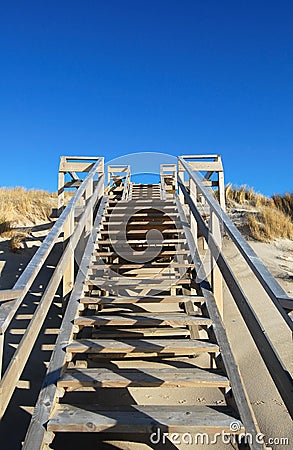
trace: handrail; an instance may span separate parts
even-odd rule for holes
[[[217,243],[188,193],[188,192],[179,175],[178,183],[192,214],[193,214],[204,237],[208,241],[210,250],[215,259],[217,264],[239,310],[246,324],[267,368],[269,371],[282,398],[290,413],[293,417],[292,379],[284,366],[278,354],[269,338],[263,328],[248,299],[231,270]]]
[[[62,291],[65,296],[72,288],[74,280],[74,253],[83,232],[85,237],[91,229],[94,211],[98,201],[104,193],[104,173],[99,176],[98,181],[94,183],[94,178],[100,170],[100,165],[104,158],[99,158],[93,166],[73,197],[70,201],[36,253],[12,289],[0,292],[0,301],[4,300],[0,307],[0,380],[2,372],[1,368],[4,342],[4,334],[18,308],[27,294],[34,280],[39,273],[57,241],[62,233],[67,242],[54,271],[50,278],[26,330],[3,375],[0,385],[0,419],[5,411],[37,338],[50,308],[55,294],[63,277],[63,289],[66,285],[66,292]],[[82,213],[75,222],[75,209],[83,198],[84,205]]]
[[[293,330],[293,323],[284,310],[280,303],[279,299],[293,303],[293,299],[291,299],[277,282],[250,246],[245,240],[239,231],[222,209],[210,192],[206,189],[197,173],[191,169],[186,161],[182,157],[178,157],[179,161],[190,177],[195,183],[198,189],[212,209],[215,214],[223,224],[225,229],[240,252],[274,304],[291,330]]]
[[[9,290],[0,290],[0,302],[7,301],[9,301],[15,299],[21,295],[22,294],[22,290],[11,289]]]
[[[11,398],[16,383],[19,379],[26,363],[28,357],[32,349],[52,302],[54,296],[65,271],[70,257],[74,255],[75,249],[81,237],[84,228],[88,219],[88,215],[94,207],[98,199],[100,192],[100,186],[104,180],[104,176],[101,176],[97,187],[85,208],[83,213],[64,251],[63,252],[46,288],[35,312],[22,338],[20,343],[11,360],[6,370],[0,383],[0,418],[1,418]]]
[[[15,312],[23,300],[30,288],[35,278],[56,242],[60,234],[63,230],[65,224],[73,210],[80,200],[97,171],[100,164],[103,160],[103,158],[99,158],[90,171],[75,194],[61,214],[42,244],[32,258],[26,268],[13,287],[14,290],[19,290],[23,293],[13,302],[12,306],[10,301],[9,304],[11,311],[7,311],[6,317],[0,316],[0,333],[3,333],[9,324]]]

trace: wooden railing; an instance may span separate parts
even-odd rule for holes
[[[265,364],[291,416],[293,415],[292,379],[273,344],[270,340],[249,300],[232,269],[228,263],[219,244],[217,235],[214,230],[219,228],[220,223],[228,234],[249,267],[269,297],[291,331],[293,327],[293,322],[284,309],[293,310],[293,299],[287,296],[285,292],[273,277],[243,237],[218,203],[208,187],[204,183],[206,179],[199,174],[198,170],[221,170],[221,166],[211,164],[207,165],[201,164],[192,166],[184,157],[178,157],[178,182],[181,203],[186,203],[189,208],[191,220],[197,225],[193,229],[194,240],[197,244],[197,230],[199,230],[207,243],[213,259],[211,276],[214,294],[220,313],[223,314],[222,293],[222,281],[225,281]],[[209,206],[210,221],[208,225],[200,212],[198,202],[199,197]]]
[[[63,295],[67,295],[72,289],[74,282],[74,268],[75,250],[81,238],[87,236],[92,227],[94,212],[104,193],[104,175],[103,171],[104,163],[103,158],[96,158],[96,162],[92,164],[87,176],[81,183],[75,195],[70,201],[36,253],[12,289],[8,291],[0,291],[0,323],[1,351],[3,346],[5,332],[17,310],[22,303],[30,288],[43,266],[51,251],[62,235],[64,240],[64,248],[57,265],[48,283],[30,322],[0,382],[0,418],[4,413],[34,345],[50,308],[55,294],[62,279],[63,279]],[[82,162],[78,161],[78,169],[83,169]],[[75,217],[77,208],[79,213],[78,217]],[[80,214],[81,203],[84,205]]]

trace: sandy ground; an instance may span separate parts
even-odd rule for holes
[[[225,326],[251,402],[262,432],[269,438],[289,437],[291,441],[291,445],[272,445],[273,450],[293,448],[292,422],[247,331],[244,323],[229,293],[227,286],[225,286],[224,313]],[[20,449],[45,372],[46,363],[49,359],[60,321],[60,299],[56,296],[48,317],[33,351],[0,427],[0,449],[15,450]],[[277,311],[245,265],[230,241],[224,240],[224,252],[235,271],[252,304],[258,313],[264,327],[287,367],[292,371],[292,359],[291,336]],[[151,389],[134,388],[127,390],[116,391],[113,399],[113,392],[97,392],[98,400],[107,403],[118,400],[123,403],[135,400],[145,404],[208,404],[210,401],[219,405],[223,400],[219,391],[211,390],[192,391],[185,389],[175,392],[169,389]],[[273,244],[250,243],[289,295],[293,295],[293,243],[289,241],[279,241]],[[8,249],[8,242],[4,240],[0,241],[0,289],[11,288],[23,269],[24,269],[48,230],[44,227],[34,231],[26,249],[18,254],[12,254]],[[56,262],[58,250],[52,256],[45,269],[37,279],[26,302],[20,309],[7,334],[5,345],[5,366],[27,323],[23,315],[33,313],[36,303],[43,291],[43,287]],[[52,448],[61,449],[76,449],[82,446],[87,449],[144,449],[151,448],[145,443],[134,444],[130,442],[110,442],[98,443],[96,436],[90,436],[85,445],[83,437],[76,435],[73,439],[68,436],[57,437]],[[140,367],[154,366],[154,362],[141,362]],[[161,447],[165,449],[176,447],[167,444]],[[126,361],[118,363],[121,367],[127,365]],[[198,357],[195,362],[200,365],[201,361]],[[195,448],[190,446],[180,446],[180,448]],[[222,449],[220,445],[212,447]],[[189,358],[187,364],[193,363]],[[174,361],[172,365],[180,365]],[[202,363],[206,364],[202,356]]]

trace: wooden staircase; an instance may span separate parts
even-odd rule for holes
[[[195,281],[195,273],[187,237],[184,213],[179,211],[175,198],[161,201],[159,185],[132,185],[132,198],[127,201],[106,199],[100,206],[100,223],[95,227],[96,233],[94,245],[88,244],[77,279],[75,291],[68,306],[60,334],[60,345],[65,351],[63,360],[54,357],[50,371],[59,373],[53,402],[48,407],[50,411],[41,448],[54,448],[54,437],[56,433],[72,432],[79,433],[106,433],[115,439],[125,434],[129,440],[147,439],[158,429],[163,433],[229,433],[237,444],[236,435],[245,431],[233,393],[235,388],[240,399],[239,383],[234,387],[230,379],[221,355],[221,345],[225,346],[230,372],[238,371],[226,340],[225,330],[221,327],[222,342],[217,342],[214,325],[199,285]],[[24,449],[33,437],[29,430]],[[55,388],[49,387],[42,392],[45,405],[46,391]],[[247,404],[248,416],[252,413]]]

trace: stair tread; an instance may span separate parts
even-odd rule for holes
[[[229,409],[224,407],[218,408],[207,406],[188,406],[184,405],[168,406],[136,405],[128,406],[106,407],[99,405],[81,405],[58,404],[55,409],[47,425],[47,430],[54,432],[100,432],[105,431],[113,433],[138,433],[149,434],[156,430],[155,425],[162,431],[177,432],[211,432],[222,431],[231,432],[230,424],[236,420]],[[244,432],[244,428],[241,424],[237,433]]]
[[[230,382],[226,376],[213,371],[192,367],[194,368],[179,368],[181,369],[168,368],[152,369],[154,368],[128,369],[115,369],[115,373],[112,369],[104,368],[72,369],[67,369],[58,382],[58,386],[67,387],[89,387],[93,386],[98,387],[115,387],[119,388],[131,386],[152,387],[193,387],[197,386],[208,387],[230,387]]]
[[[128,296],[115,296],[93,297],[84,297],[80,299],[80,303],[87,304],[100,304],[98,303],[106,304],[117,303],[115,304],[142,303],[176,303],[188,301],[194,301],[198,302],[204,300],[204,298],[200,296],[189,296],[180,295],[176,296],[132,296],[134,297]]]
[[[148,276],[144,278],[125,276],[119,275],[114,278],[111,274],[110,278],[106,278],[106,274],[100,277],[95,275],[91,275],[85,282],[85,284],[89,284],[98,283],[103,284],[105,283],[113,285],[118,285],[125,286],[123,285],[134,287],[140,284],[148,286],[149,285],[157,285],[155,286],[165,285],[171,283],[187,283],[192,280],[189,278],[180,278],[180,275],[175,277],[175,273],[170,276],[163,276],[152,278]]]
[[[105,326],[92,332],[92,338],[95,339],[122,339],[143,338],[171,337],[186,336],[190,336],[190,331],[188,328],[154,327],[145,327],[147,328],[137,327],[126,328],[112,327]]]
[[[199,316],[188,315],[184,313],[173,314],[171,313],[153,313],[149,315],[142,312],[141,314],[122,313],[114,315],[108,314],[102,314],[90,316],[81,316],[74,319],[74,324],[81,326],[93,326],[114,325],[119,326],[128,325],[143,325],[172,326],[201,325],[211,325],[212,323],[211,319]]]
[[[112,263],[91,263],[89,267],[92,269],[96,269],[96,270],[109,268],[110,267],[116,269],[132,269],[149,268],[154,269],[157,267],[165,267],[169,269],[170,268],[189,268],[195,266],[193,265],[195,264],[186,262],[186,263],[163,262],[151,263],[148,262],[143,264],[141,263],[134,264]]]
[[[138,239],[125,239],[125,236],[121,236],[121,239],[117,239],[117,238],[109,240],[107,239],[102,239],[98,241],[95,245],[95,247],[101,245],[110,245],[118,243],[121,243],[122,245],[127,244],[140,244],[140,245],[144,244],[149,246],[154,245],[163,245],[170,244],[175,245],[179,243],[186,243],[186,239],[184,238],[173,238],[165,239],[167,238],[159,239],[148,239],[144,238]]]
[[[124,230],[122,233],[119,228],[114,230],[103,230],[101,231],[101,235],[106,235],[113,234],[120,238],[124,239],[125,237]],[[174,228],[170,229],[166,228],[162,230],[157,230],[159,231],[163,234],[175,234],[182,233],[184,229]],[[146,234],[149,230],[141,228],[142,229],[136,230],[127,230],[127,235],[130,234]],[[135,224],[130,224],[133,225]]]
[[[190,255],[190,250],[180,249],[182,250],[175,250],[175,252],[172,250],[162,250],[159,255],[154,257],[154,259],[156,258],[160,258],[166,256]],[[109,257],[114,255],[121,256],[119,255],[118,255],[117,251],[100,251],[96,249],[94,253],[94,255],[96,255],[102,257]],[[123,256],[141,256],[141,251],[135,250],[137,251],[129,252],[123,251]]]
[[[67,352],[80,353],[129,353],[144,352],[157,353],[161,354],[168,353],[187,352],[191,354],[202,352],[219,352],[219,348],[218,345],[202,340],[180,339],[125,339],[121,340],[107,339],[80,339],[69,343],[66,348]]]

